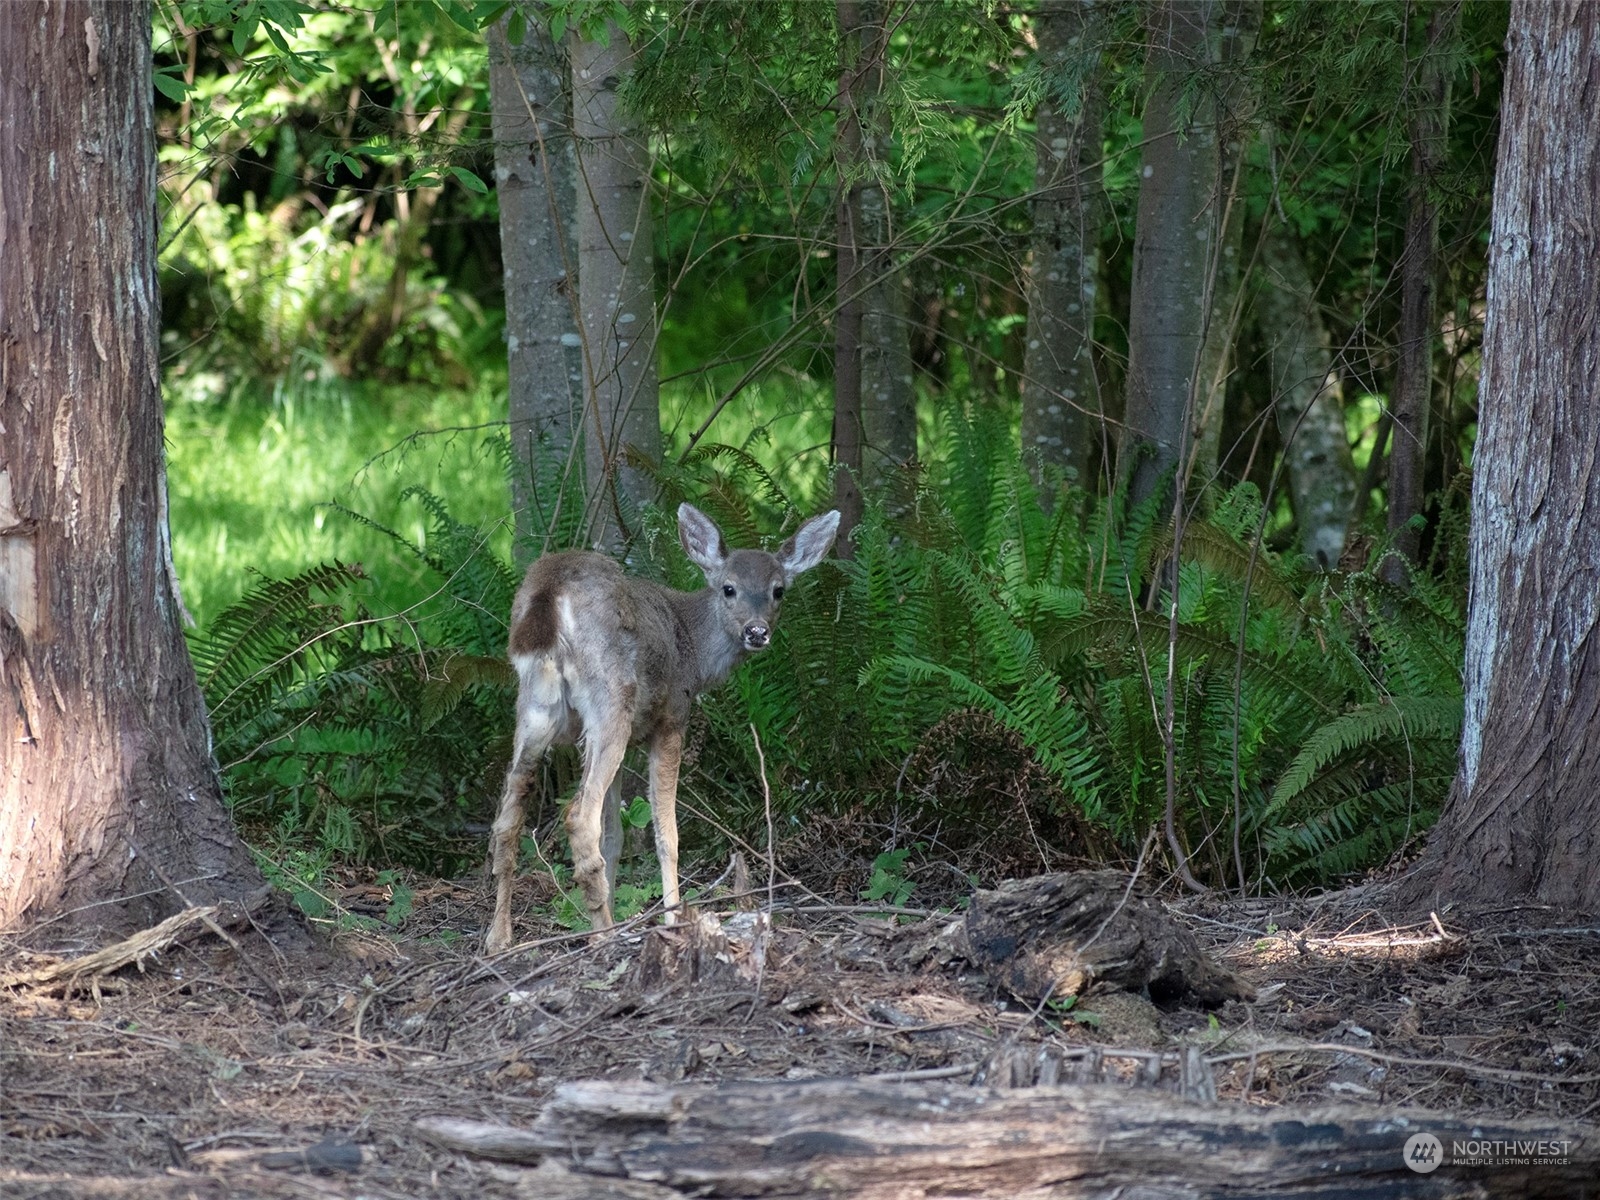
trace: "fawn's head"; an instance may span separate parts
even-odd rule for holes
[[[709,518],[686,502],[679,508],[679,537],[687,556],[701,568],[715,597],[715,609],[726,637],[747,652],[756,652],[768,646],[784,592],[796,576],[820,562],[832,545],[838,528],[839,512],[831,511],[806,521],[774,554],[759,550],[727,550],[721,532]]]

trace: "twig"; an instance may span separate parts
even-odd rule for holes
[[[1258,1046],[1250,1050],[1205,1057],[1208,1065],[1248,1059],[1253,1060],[1264,1055],[1284,1053],[1346,1053],[1395,1066],[1443,1069],[1504,1079],[1564,1085],[1588,1084],[1600,1081],[1600,1073],[1562,1076],[1483,1065],[1462,1060],[1436,1059],[1414,1059],[1341,1043],[1305,1043]]]

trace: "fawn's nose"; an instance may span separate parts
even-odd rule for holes
[[[743,633],[744,642],[747,649],[755,650],[765,648],[770,640],[770,630],[767,624],[760,622],[754,622],[745,626]]]

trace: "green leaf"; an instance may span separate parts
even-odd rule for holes
[[[513,13],[507,25],[507,35],[509,44],[518,47],[522,46],[527,34],[527,19],[519,9]]]
[[[488,189],[484,181],[471,171],[461,167],[451,167],[450,171],[462,185],[470,191],[480,194],[487,194]]]
[[[258,3],[252,2],[246,6],[234,28],[232,39],[232,45],[236,54],[244,55],[259,25]]]
[[[187,97],[191,89],[182,79],[174,75],[165,73],[166,68],[153,75],[153,82],[156,89],[169,99],[181,104]]]

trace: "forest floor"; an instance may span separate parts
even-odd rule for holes
[[[489,913],[481,883],[414,880],[413,908],[397,932],[380,925],[392,895],[372,877],[346,877],[336,896],[346,916],[293,954],[246,926],[229,944],[202,927],[133,968],[76,986],[0,985],[0,1196],[529,1197],[546,1195],[532,1170],[462,1156],[427,1145],[412,1122],[434,1114],[526,1125],[559,1082],[601,1078],[677,1082],[868,1077],[1015,1083],[1013,1063],[1055,1056],[1069,1078],[1164,1088],[1184,1047],[1202,1048],[1220,1100],[1268,1106],[1346,1102],[1542,1120],[1582,1138],[1600,1110],[1600,929],[1537,907],[1443,913],[1418,925],[1397,926],[1385,910],[1381,882],[1319,899],[1177,899],[1167,911],[1255,990],[1254,1002],[1164,1011],[1131,993],[1089,994],[1071,1005],[1023,1005],[939,945],[956,912],[892,915],[790,887],[777,890],[772,931],[759,967],[690,982],[650,976],[639,960],[651,936],[639,921],[602,940],[573,934],[544,919],[550,897],[531,881],[520,894],[522,947],[492,960],[476,952]],[[23,942],[0,942],[0,981],[96,947],[50,938],[48,926]],[[736,958],[755,918],[719,909]]]

